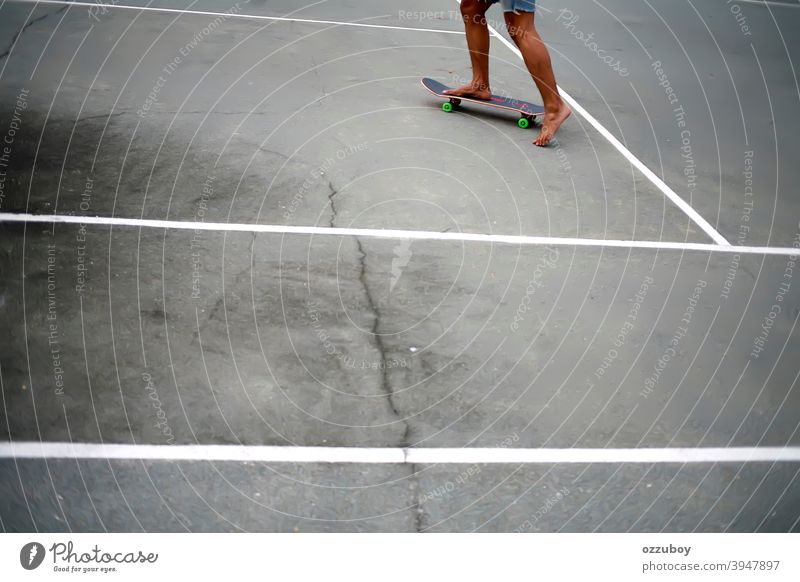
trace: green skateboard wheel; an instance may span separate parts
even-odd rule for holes
[[[443,111],[447,112],[451,112],[453,110],[453,106],[450,102],[446,102],[442,104],[442,107]]]
[[[524,118],[520,118],[518,122],[518,126],[523,129],[529,128],[530,122],[527,118],[523,117]]]

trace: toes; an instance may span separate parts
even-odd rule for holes
[[[552,135],[541,133],[540,134],[533,142],[536,146],[544,147],[548,144],[552,137]]]

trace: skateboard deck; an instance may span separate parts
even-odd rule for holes
[[[442,105],[442,109],[446,112],[451,112],[455,110],[464,102],[477,104],[516,112],[521,115],[517,125],[524,129],[531,125],[534,118],[544,114],[544,107],[539,105],[516,99],[496,95],[492,95],[490,99],[485,100],[467,97],[457,97],[445,94],[449,87],[433,79],[424,78],[420,81],[425,88],[438,97],[447,100]]]

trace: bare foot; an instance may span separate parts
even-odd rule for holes
[[[571,115],[572,111],[566,104],[562,102],[560,108],[553,112],[546,112],[543,119],[541,131],[533,143],[538,146],[543,147],[549,143],[563,122]]]
[[[474,82],[458,88],[448,90],[444,92],[447,95],[451,95],[455,97],[467,97],[476,99],[489,100],[491,97],[491,92],[488,84],[478,83]]]

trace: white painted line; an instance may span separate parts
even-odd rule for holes
[[[800,248],[720,245],[716,244],[660,241],[625,240],[535,236],[387,229],[335,228],[324,227],[202,222],[58,215],[40,215],[9,213],[0,213],[0,222],[33,223],[55,223],[115,226],[125,227],[240,232],[293,235],[346,236],[393,239],[429,240],[504,244],[524,246],[539,246],[548,245],[608,248],[612,247],[743,254],[793,256],[800,255]]]
[[[368,28],[399,30],[447,34],[465,34],[461,31],[457,31],[397,26],[370,24],[359,22],[349,22],[269,16],[236,13],[188,10],[146,6],[139,6],[93,2],[85,2],[65,0],[14,0],[19,2],[28,3],[64,5],[72,5],[93,8],[132,10],[143,12],[174,13],[191,15],[212,16],[223,16],[227,19],[240,19],[319,24]]]
[[[719,245],[729,245],[728,241],[697,212],[691,205],[686,202],[640,160],[593,116],[562,88],[558,87],[559,92],[564,100],[591,125],[618,151],[665,195],[702,229],[707,235]],[[521,59],[523,59],[522,55],[518,48],[489,25],[489,31]]]
[[[783,2],[772,0],[735,0],[738,2],[754,5],[759,5],[771,7],[781,7],[796,8],[800,8],[800,3],[796,2]],[[731,2],[726,2],[727,4]]]
[[[406,449],[406,463],[457,463],[461,464],[484,463],[594,463],[715,463],[738,462],[800,462],[800,447],[734,447],[732,448],[619,448],[615,449],[599,448],[537,448],[530,449],[492,448]]]
[[[398,464],[467,464],[480,463],[493,464],[634,463],[733,463],[758,462],[800,462],[800,447],[666,448],[562,448],[385,448],[220,445],[140,445],[51,442],[2,442],[0,446],[0,458],[15,459],[67,459],[258,462]]]

